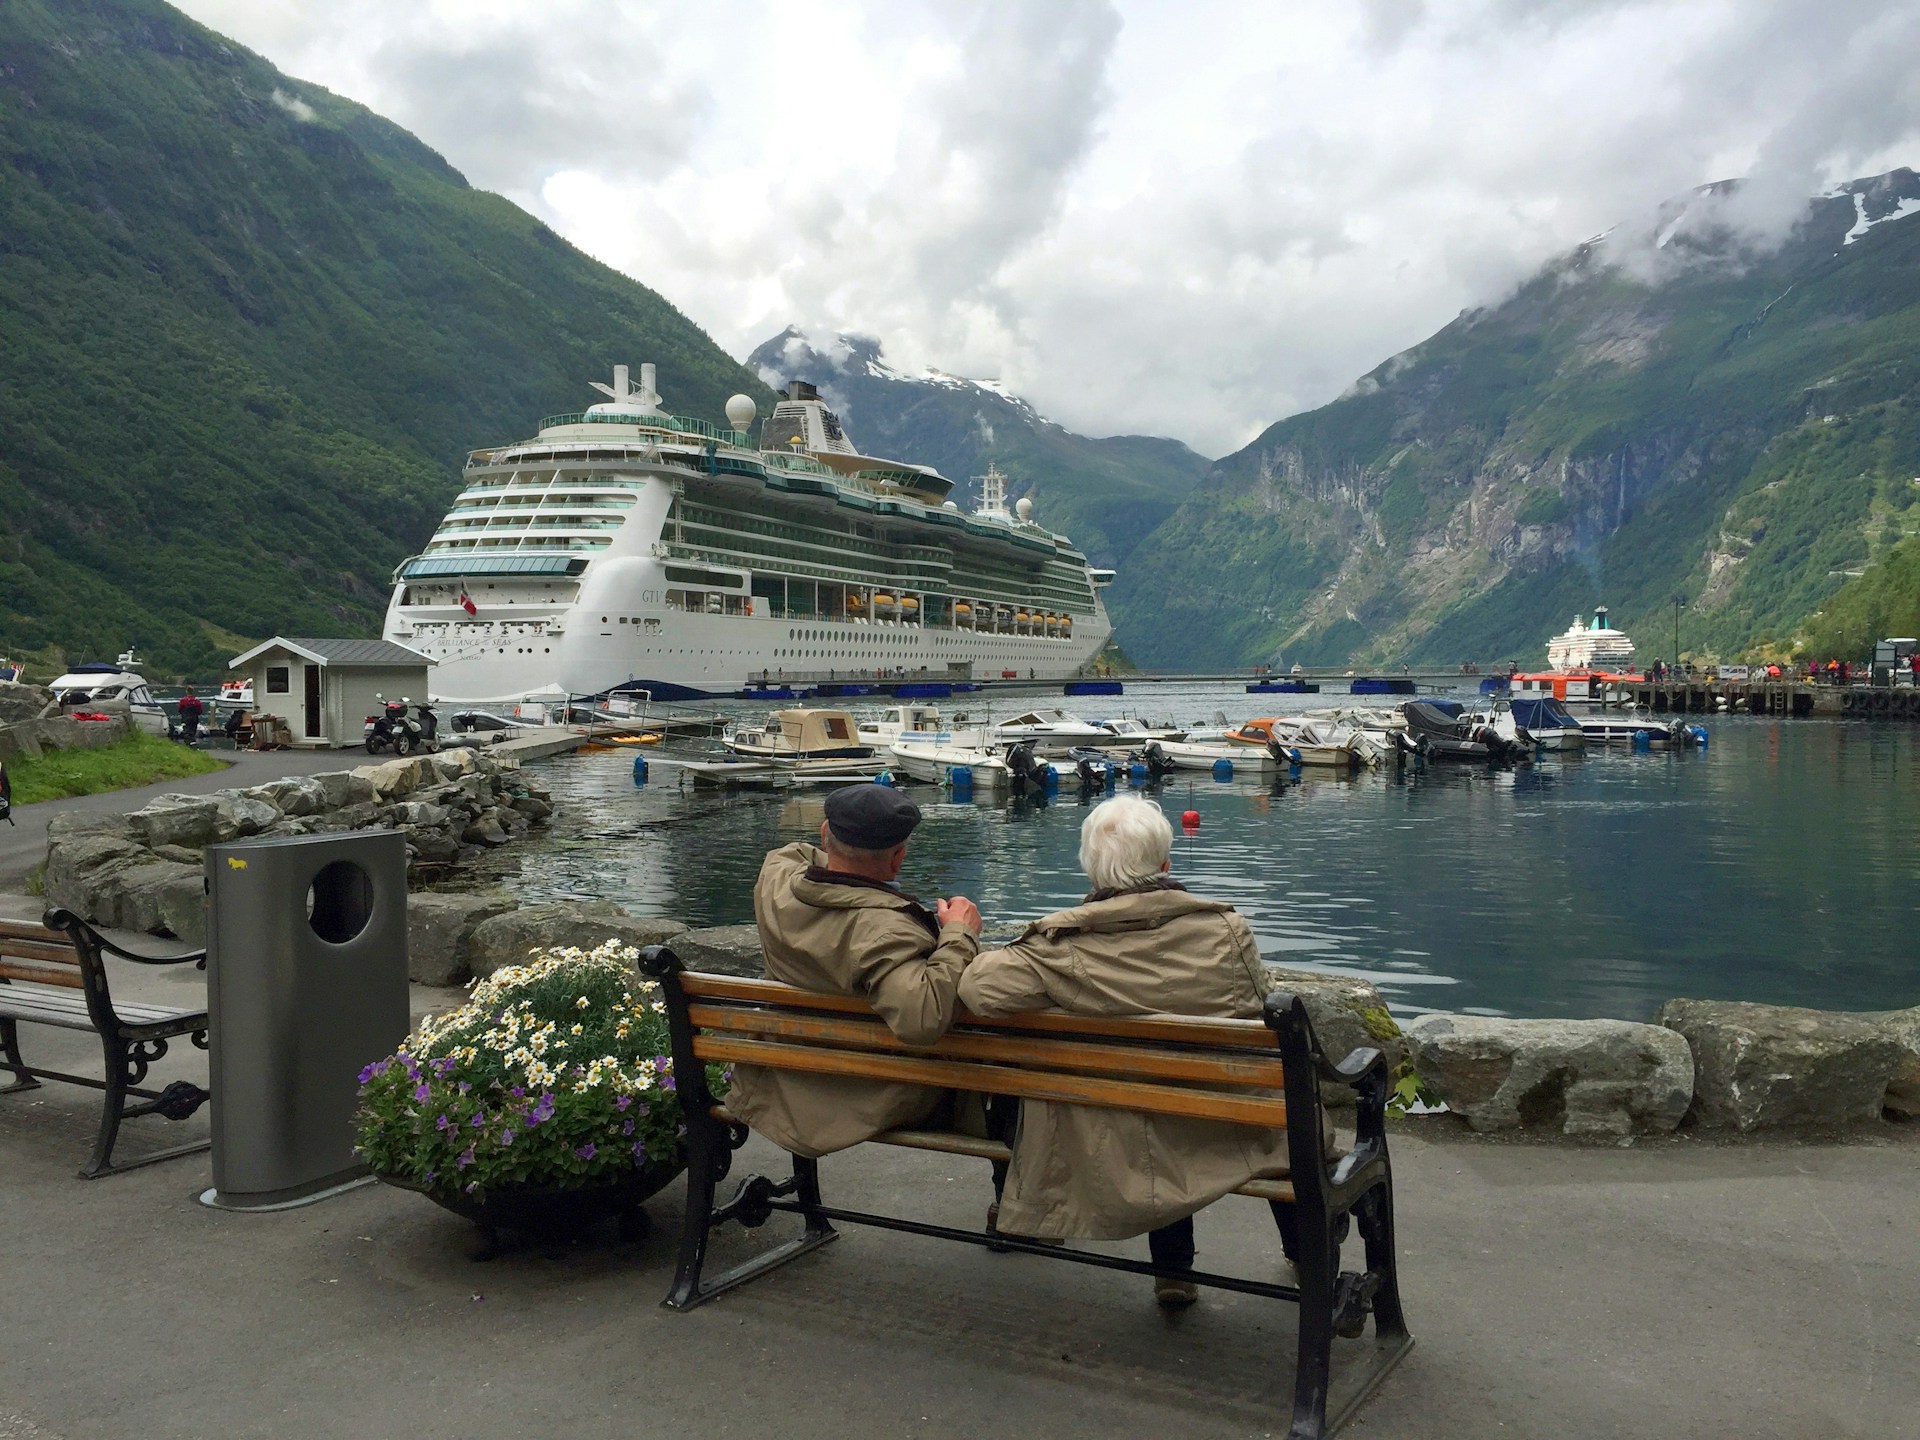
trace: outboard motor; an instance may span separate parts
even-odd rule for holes
[[[1168,774],[1177,768],[1176,762],[1167,753],[1158,741],[1150,741],[1145,748],[1143,757],[1147,766],[1150,776],[1156,779]]]
[[[1105,777],[1102,768],[1097,767],[1091,757],[1081,756],[1076,763],[1076,772],[1080,789],[1083,796],[1096,794],[1105,790]]]
[[[1016,795],[1044,792],[1046,788],[1043,764],[1036,757],[1031,743],[1022,742],[1009,752],[1007,759],[1012,791]]]

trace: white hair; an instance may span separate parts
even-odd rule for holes
[[[1096,890],[1121,889],[1139,885],[1159,875],[1171,852],[1173,830],[1159,806],[1140,797],[1120,796],[1096,806],[1082,825],[1078,862]]]

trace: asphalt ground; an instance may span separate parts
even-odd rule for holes
[[[1188,1314],[1163,1317],[1144,1278],[851,1227],[837,1243],[686,1315],[661,1309],[679,1233],[679,1185],[651,1201],[652,1233],[624,1243],[610,1229],[575,1245],[532,1246],[476,1263],[471,1227],[416,1195],[373,1185],[288,1213],[237,1215],[197,1204],[212,1175],[206,1153],[89,1183],[75,1178],[98,1118],[96,1093],[55,1084],[0,1099],[0,1440],[80,1440],[84,1437],[763,1437],[1255,1436],[1285,1433],[1296,1328],[1292,1306],[1213,1290]],[[1418,1346],[1343,1433],[1366,1440],[1447,1440],[1451,1437],[1920,1437],[1920,1127],[1887,1127],[1837,1142],[1664,1140],[1624,1149],[1487,1142],[1441,1118],[1400,1124],[1392,1135],[1404,1300]],[[989,1181],[979,1162],[866,1147],[822,1164],[830,1202],[978,1227]],[[1270,1276],[1279,1256],[1264,1205],[1229,1199],[1199,1217],[1200,1265]],[[24,1027],[29,1056],[70,1070],[99,1065],[88,1036]],[[189,969],[125,976],[126,997],[188,1003],[202,979]],[[124,1157],[207,1130],[205,1111],[188,1122],[129,1121]],[[778,1216],[764,1232],[718,1237],[712,1263],[722,1267],[793,1223]],[[155,1081],[204,1075],[204,1055],[189,1050],[156,1066]],[[734,1172],[776,1168],[777,1154],[754,1139]],[[444,1007],[457,992],[415,990],[416,1010]]]

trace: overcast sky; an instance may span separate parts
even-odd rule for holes
[[[638,0],[175,0],[193,17],[257,50],[283,70],[362,102],[418,134],[480,186],[501,192],[595,256],[656,288],[738,358],[792,322],[820,341],[840,329],[879,337],[893,365],[1000,380],[1076,431],[1170,434],[1213,456],[1240,446],[1271,421],[1334,398],[1358,376],[1473,305],[1493,301],[1550,257],[1695,185],[1735,175],[1759,176],[1767,196],[1800,198],[1840,180],[1920,161],[1920,3],[1871,0],[1370,0],[1078,0],[648,3]]]

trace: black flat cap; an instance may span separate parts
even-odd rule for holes
[[[921,820],[921,811],[913,801],[895,789],[874,782],[841,787],[830,794],[825,803],[825,815],[831,833],[836,840],[853,849],[878,851],[890,849],[906,841]]]

